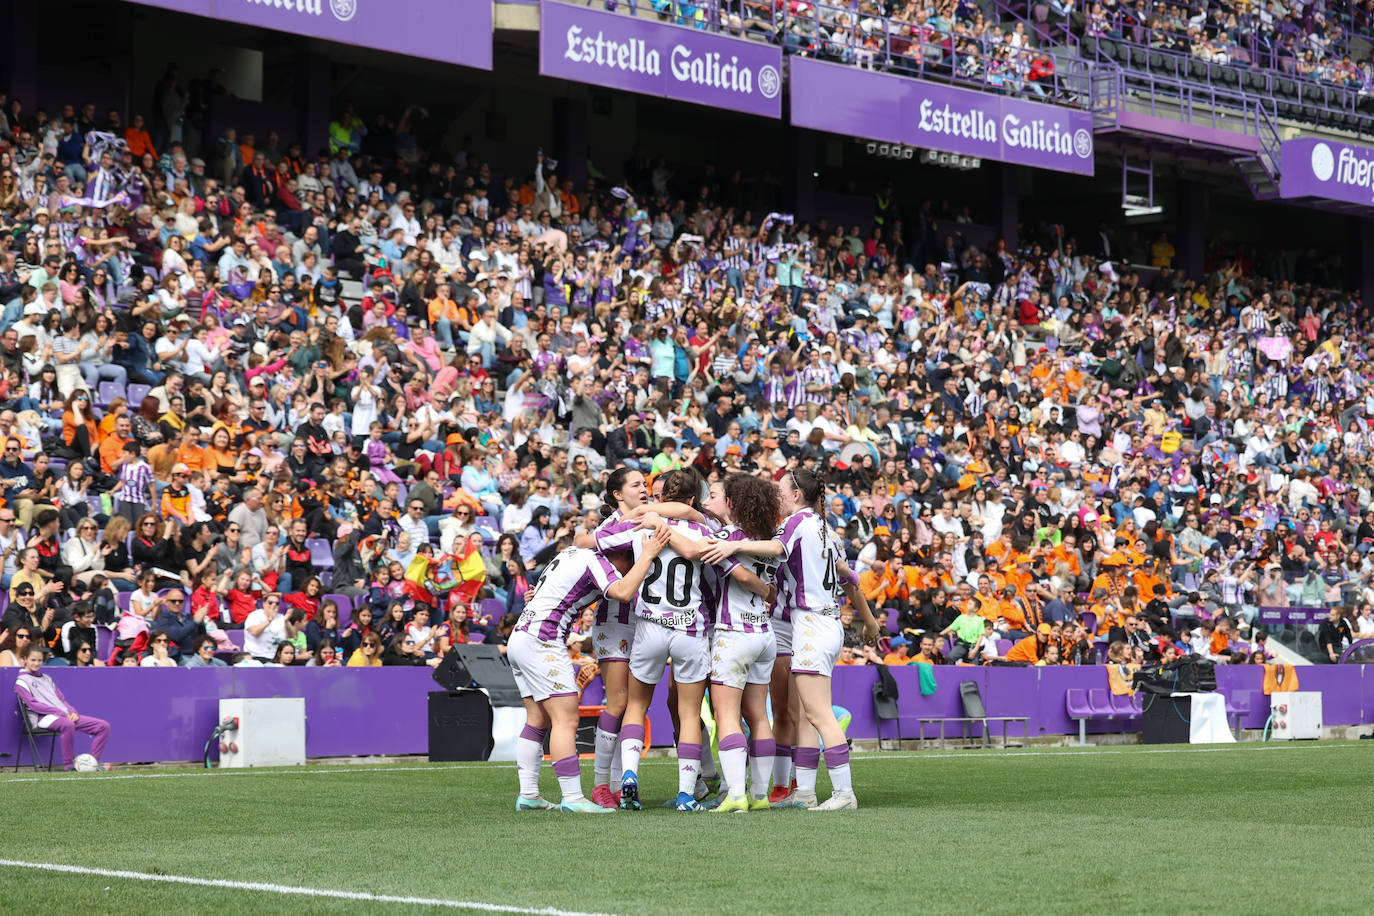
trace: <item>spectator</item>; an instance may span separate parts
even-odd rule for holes
[[[110,733],[109,723],[101,719],[82,715],[68,702],[60,689],[42,669],[48,654],[42,646],[29,647],[24,657],[24,669],[15,680],[15,692],[26,708],[31,727],[56,729],[59,733],[59,741],[65,771],[74,769],[75,751],[75,733],[79,731],[92,736],[91,754],[98,760],[107,744]]]

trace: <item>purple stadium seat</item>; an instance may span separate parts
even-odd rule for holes
[[[474,522],[475,528],[483,534],[484,543],[495,543],[499,538],[501,534],[499,524],[494,517],[486,515],[476,516]]]
[[[306,538],[306,544],[310,550],[312,564],[319,570],[332,570],[334,563],[331,546],[327,540],[320,538]]]
[[[114,641],[114,632],[103,626],[96,626],[96,657],[102,660],[108,659],[113,649]]]
[[[131,407],[131,413],[137,410],[143,399],[152,390],[152,386],[136,383],[130,383],[127,387],[127,400]]]
[[[485,634],[481,632],[473,632],[469,634],[469,644],[480,644],[484,642],[485,638]]]
[[[97,405],[103,408],[107,407],[115,397],[122,397],[126,396],[126,392],[124,388],[118,384],[112,381],[103,381],[99,384],[96,396],[96,401]],[[137,404],[133,405],[136,409]]]
[[[241,629],[224,630],[230,641],[236,646],[241,649],[244,645],[245,631]]]
[[[887,612],[888,616],[886,623],[886,628],[888,632],[895,635],[900,632],[897,617],[897,609],[889,608],[882,609]]]
[[[1094,718],[1095,714],[1089,702],[1087,691],[1080,688],[1069,688],[1065,694],[1065,706],[1068,717],[1077,720],[1079,725],[1079,746],[1087,745],[1086,738],[1086,723],[1089,718]]]
[[[480,608],[480,614],[490,617],[493,622],[499,621],[505,612],[506,606],[504,602],[499,599],[491,598],[483,599]]]
[[[1088,697],[1089,705],[1093,712],[1094,716],[1109,718],[1114,717],[1119,714],[1108,698],[1108,691],[1103,688],[1089,690]]]
[[[1132,694],[1117,695],[1119,694],[1110,694],[1110,705],[1118,716],[1129,718],[1138,715],[1140,711],[1133,702],[1134,698]]]
[[[1098,621],[1097,615],[1093,612],[1089,611],[1081,612],[1080,618],[1081,622],[1088,630],[1089,634],[1095,634],[1097,629]]]

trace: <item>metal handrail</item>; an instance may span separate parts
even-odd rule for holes
[[[1085,107],[1090,97],[1091,64],[1076,56],[1057,54],[1037,48],[961,50],[955,43],[956,33],[938,31],[927,23],[908,22],[894,17],[862,17],[863,27],[856,7],[816,3],[807,5],[807,15],[793,15],[786,5],[781,9],[781,43],[786,54],[840,62],[990,91],[1022,95],[1054,103]],[[1036,59],[1053,65],[1049,68],[1031,66]]]
[[[1338,86],[1295,74],[1284,73],[1272,68],[1247,68],[1231,64],[1213,63],[1183,52],[1150,46],[1127,38],[1102,37],[1109,41],[1141,50],[1147,55],[1147,67],[1153,72],[1148,63],[1148,55],[1160,55],[1173,75],[1179,78],[1194,81],[1202,79],[1211,84],[1213,68],[1236,73],[1236,85],[1240,85],[1246,77],[1260,77],[1265,82],[1260,92],[1266,95],[1276,95],[1278,81],[1286,80],[1295,84],[1298,94],[1297,105],[1313,105],[1318,98],[1322,109],[1364,117],[1358,109],[1362,89]],[[1090,45],[1094,60],[1115,60],[1102,52],[1099,40],[1085,43]],[[1206,77],[1192,77],[1191,72],[1194,63],[1203,65],[1206,69]],[[1134,71],[1135,67],[1128,64],[1123,68]]]

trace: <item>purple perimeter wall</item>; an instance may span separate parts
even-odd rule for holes
[[[223,697],[305,696],[308,757],[426,753],[426,694],[435,687],[427,669],[395,668],[352,671],[345,669],[177,669],[86,670],[47,668],[74,707],[112,722],[112,738],[105,755],[109,762],[198,761]],[[891,669],[899,687],[904,736],[916,735],[916,717],[962,715],[957,685],[968,679],[978,684],[989,715],[1028,716],[1031,737],[1077,733],[1077,723],[1065,714],[1064,693],[1069,688],[1107,689],[1105,668],[1002,668],[946,667],[935,669],[938,690],[922,698],[915,668]],[[1374,722],[1374,671],[1366,678],[1364,665],[1298,668],[1300,689],[1323,692],[1323,724],[1330,726]],[[851,711],[850,737],[871,740],[877,733],[871,690],[877,674],[870,668],[839,668],[835,680],[835,703]],[[1222,692],[1249,691],[1251,712],[1241,723],[1248,728],[1262,728],[1269,708],[1261,692],[1262,669],[1247,667],[1217,669]],[[19,728],[16,703],[11,699],[16,668],[0,670],[0,766],[13,766]],[[661,689],[650,712],[655,745],[671,744],[672,731]],[[1090,732],[1113,732],[1139,729],[1138,722],[1089,722]],[[591,683],[583,701],[593,705],[601,696],[599,681]],[[895,726],[887,725],[883,735],[895,738]]]

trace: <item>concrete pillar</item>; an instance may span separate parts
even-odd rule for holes
[[[329,140],[328,126],[337,113],[331,110],[332,71],[329,56],[319,51],[310,51],[299,56],[299,138],[308,159],[320,150],[328,148]],[[282,141],[283,149],[291,141],[283,136]]]
[[[1374,256],[1370,256],[1374,249],[1374,219],[1353,216],[1348,218],[1347,244],[1343,259],[1346,287],[1359,290],[1362,301],[1367,308],[1374,304]]]
[[[1201,184],[1191,180],[1181,179],[1176,183],[1175,194],[1176,221],[1174,233],[1175,251],[1174,267],[1188,278],[1201,281],[1205,268],[1205,200],[1206,188]]]
[[[990,221],[1011,248],[1018,244],[1019,202],[1019,166],[1008,163],[1001,163],[983,160],[982,168],[987,175],[988,183],[987,198],[989,202]]]
[[[0,31],[5,37],[0,40],[0,58],[4,58],[0,65],[0,85],[11,99],[20,98],[23,102],[25,115],[31,115],[38,104],[37,50],[40,40],[38,32],[39,4],[33,0],[0,0]]]
[[[564,181],[571,182],[574,189],[582,189],[587,177],[588,111],[587,101],[582,98],[559,98],[554,101],[552,122],[553,134],[551,155],[559,161],[557,173]]]
[[[792,202],[793,211],[799,220],[808,221],[818,218],[816,202],[817,180],[815,176],[819,170],[817,166],[817,154],[818,136],[815,132],[795,127],[786,128],[793,147],[791,187],[796,190],[796,199]]]

